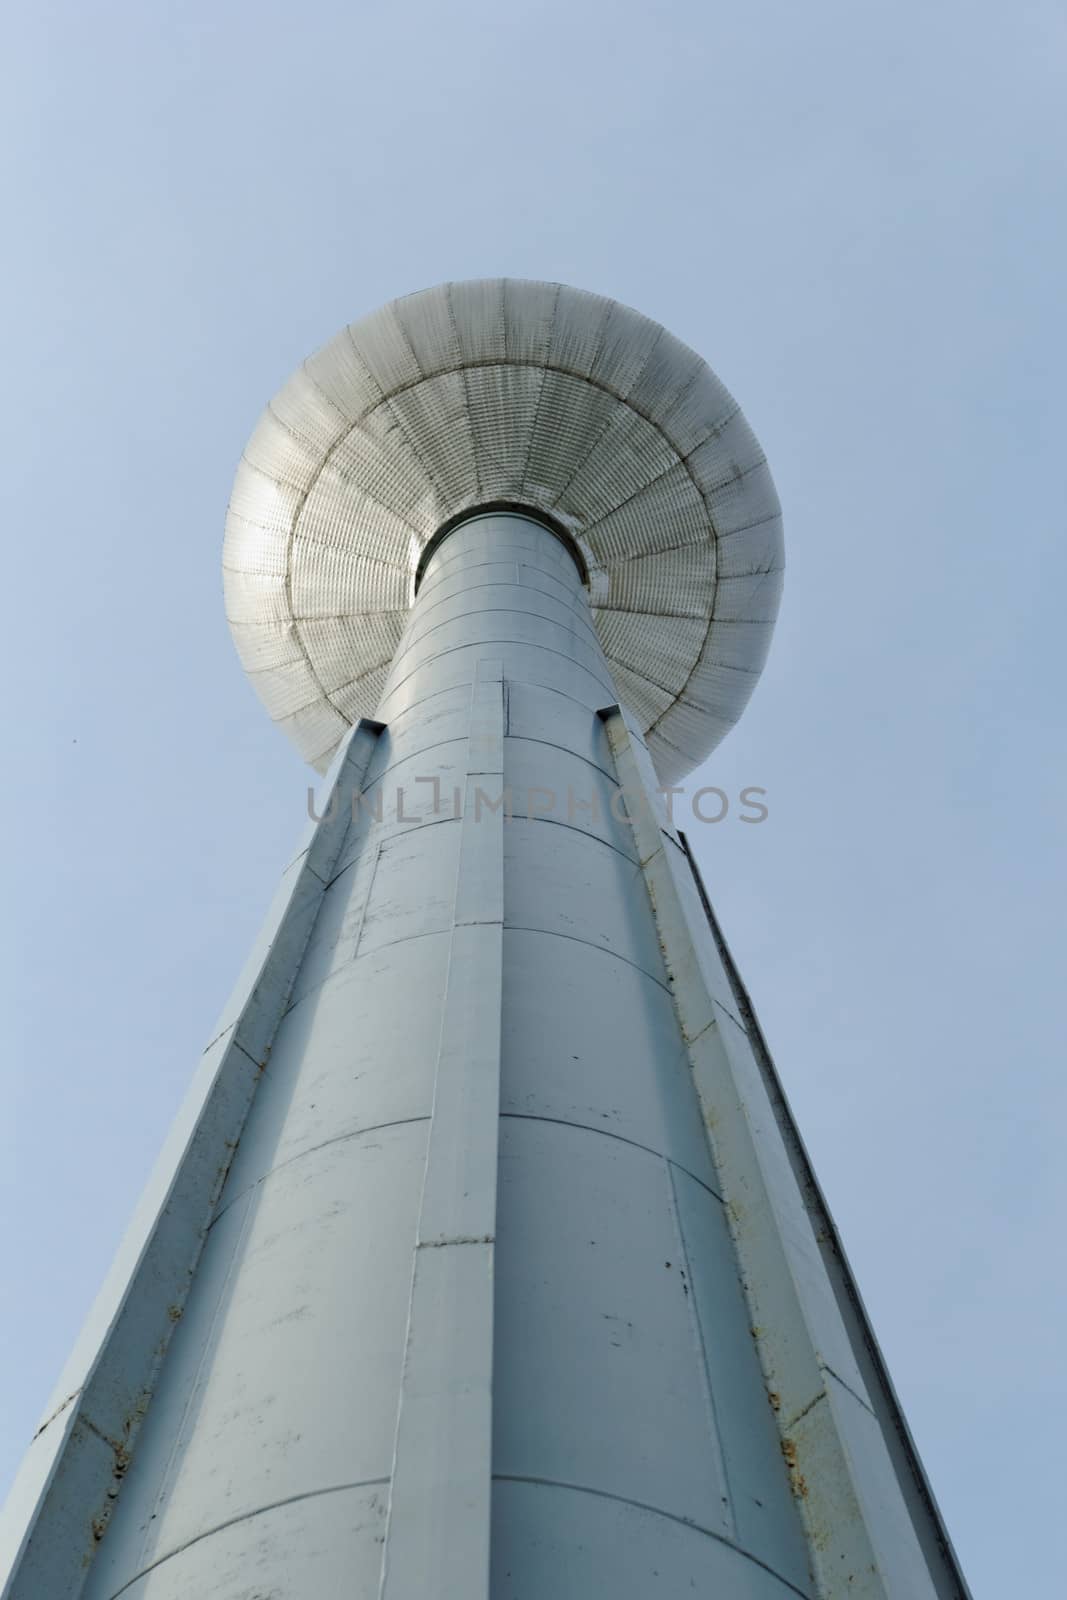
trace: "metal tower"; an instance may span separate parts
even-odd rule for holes
[[[736,404],[697,355],[630,309],[555,285],[498,280],[445,286],[398,301],[339,335],[289,380],[255,429],[233,487],[224,558],[228,611],[240,656],[265,705],[327,779],[323,810],[286,871],[259,942],[213,1035],[123,1248],[33,1442],[6,1513],[3,1600],[677,1600],[956,1600],[967,1594],[754,1015],[662,792],[709,753],[742,711],[762,666],[778,604],[782,562],[779,508],[766,463]]]

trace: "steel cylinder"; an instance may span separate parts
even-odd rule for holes
[[[600,711],[617,700],[577,564],[563,542],[536,520],[490,512],[454,528],[429,559],[376,714],[383,727],[310,934],[294,955],[287,999],[180,1320],[168,1347],[118,1502],[89,1574],[85,1600],[376,1600],[380,1594],[421,1600],[441,1518],[456,1518],[456,1600],[470,1600],[488,1542],[491,1600],[645,1600],[699,1593],[731,1600],[778,1600],[811,1593],[808,1561],[637,848]]]

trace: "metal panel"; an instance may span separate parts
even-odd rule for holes
[[[432,1008],[411,1006],[411,995],[437,993],[444,983],[448,957],[447,934],[412,940],[346,965],[292,1006],[275,1033],[269,1064],[257,1091],[255,1120],[243,1135],[231,1165],[223,1204],[229,1205],[274,1169],[323,1145],[388,1126],[429,1117],[432,1105],[433,1072],[440,1022]]]
[[[266,922],[205,1054],[115,1261],[49,1405],[5,1510],[0,1536],[4,1600],[40,1600],[43,1595],[77,1594],[88,1562],[107,1528],[153,1389],[157,1368],[181,1317],[209,1227],[319,901],[344,837],[344,823],[314,829],[286,872]],[[351,790],[359,786],[377,735],[377,725],[358,725],[336,757],[330,783],[341,799],[341,816]]]
[[[513,815],[530,816],[547,824],[584,831],[634,860],[633,844],[622,819],[623,800],[617,783],[580,756],[537,742],[510,735],[507,774],[508,799]]]
[[[819,1594],[827,1600],[863,1595],[878,1600],[967,1593],[957,1571],[927,1563],[929,1509],[916,1501],[895,1469],[863,1378],[849,1325],[843,1318],[816,1237],[814,1215],[790,1158],[783,1128],[737,1006],[737,997],[708,928],[700,893],[682,850],[663,835],[645,808],[631,813],[672,988],[710,1138],[720,1192],[724,1197],[760,1354],[797,1500],[801,1508]],[[647,754],[624,710],[605,713],[622,784],[635,790],[650,780]]]
[[[171,1556],[122,1591],[122,1600],[239,1600],[250,1600],[250,1593],[268,1595],[281,1583],[284,1594],[313,1600],[373,1594],[377,1580],[385,1505],[385,1487],[338,1485],[323,1490],[319,1495],[265,1509],[257,1517],[226,1524]]]
[[[711,936],[730,986],[737,1015],[742,1021],[766,1097],[772,1108],[789,1161],[815,1228],[821,1256],[868,1395],[872,1398],[887,1451],[892,1459],[899,1489],[910,1504],[912,1520],[939,1596],[967,1599],[968,1589],[869,1321],[839,1235],[826,1204],[747,993],[714,914],[695,861],[689,855],[689,863]]]
[[[561,691],[550,689],[546,686],[518,681],[508,681],[508,732],[512,738],[535,742],[550,748],[562,748],[615,779],[614,763],[602,723],[589,715],[589,705]]]
[[[661,1157],[587,1128],[527,1119],[507,1119],[502,1133],[497,1264],[497,1369],[494,1464],[496,1474],[585,1486],[620,1499],[651,1506],[732,1539],[733,1520],[710,1391],[706,1380],[688,1276],[674,1218],[669,1171]],[[743,1305],[738,1295],[735,1314],[743,1320]]]
[[[803,1591],[810,1582],[808,1552],[779,1457],[779,1438],[762,1373],[753,1357],[752,1335],[746,1315],[724,1315],[721,1286],[737,1278],[736,1260],[722,1205],[687,1173],[673,1169],[673,1185],[680,1232],[691,1270],[691,1287],[704,1337],[704,1350],[722,1445],[738,1543],[748,1549],[757,1549],[768,1565]]]
[[[449,505],[475,504],[481,493],[464,372],[460,370],[451,370],[392,396],[389,406],[438,491]]]
[[[186,1315],[179,1326],[123,1491],[120,1512],[91,1569],[84,1600],[107,1600],[123,1583],[219,1527],[290,1499],[324,1493],[340,1483],[386,1482],[391,1467],[395,1388],[403,1350],[410,1241],[426,1142],[426,1123],[409,1123],[360,1138],[331,1143],[281,1167],[222,1214],[210,1236]],[[367,1214],[376,1215],[376,1230],[364,1226]]]
[[[419,1121],[329,1143],[277,1168],[266,1181],[226,1209],[211,1232],[185,1318],[177,1331],[121,1496],[121,1514],[101,1546],[86,1586],[85,1600],[106,1600],[129,1579],[227,1522],[256,1517],[264,1508],[351,1482],[386,1482],[390,1475],[396,1388],[403,1351],[411,1241],[428,1124]],[[374,1215],[374,1229],[352,1222]]]
[[[687,1056],[680,1042],[671,996],[665,987],[600,949],[523,930],[507,929],[504,940],[504,1040],[501,1108],[503,1116],[572,1124],[627,1141],[673,1161],[711,1189],[717,1184],[696,1105]],[[544,1006],[544,993],[552,995],[552,1006]]]
[[[635,886],[641,886],[641,869],[636,861],[582,831],[516,815],[509,826],[505,844],[507,871],[505,894],[506,926],[530,929],[611,951],[647,975],[665,982],[665,974],[654,922],[629,915]],[[547,848],[543,835],[551,827],[551,851]]]
[[[541,525],[495,512],[460,525],[431,553],[388,687],[383,663],[353,681],[383,688],[379,722],[358,732],[327,782],[325,818],[311,825],[204,1065],[187,1113],[91,1336],[83,1392],[62,1390],[15,1509],[13,1600],[177,1600],[178,1594],[384,1600],[708,1593],[767,1600],[964,1593],[930,1585],[915,1530],[927,1512],[861,1317],[828,1252],[828,1230],[745,1002],[660,797],[652,758],[672,746],[606,701],[633,692],[679,740],[700,743],[700,714],[680,699],[658,702],[645,672],[671,666],[660,636],[636,641],[648,658],[611,681],[572,553]],[[623,348],[626,330],[574,297],[557,348],[646,387],[660,341]],[[364,349],[384,382],[445,332],[437,302],[421,301]],[[486,284],[460,298],[452,349],[508,345],[507,296]],[[760,625],[762,583],[734,573],[726,629]],[[301,636],[328,656],[334,684],[358,663],[356,630],[333,654],[328,626]],[[703,378],[674,372],[672,405],[690,428]],[[297,709],[321,740],[334,709],[326,702]],[[143,1424],[118,1435],[106,1406],[121,1402]],[[549,338],[547,297],[536,316],[516,340]],[[366,631],[388,649],[397,609]],[[330,382],[359,384],[339,358]],[[396,470],[419,477],[400,447]]]
[[[509,666],[516,679],[558,690],[593,707],[612,694],[613,688],[606,665],[594,670],[574,661],[570,656],[532,644],[514,644],[508,650]],[[378,709],[380,715],[392,719],[427,696],[468,681],[485,647],[467,644],[417,667],[393,684],[388,685]],[[500,653],[500,640],[488,641],[488,647]]]
[[[648,1507],[601,1497],[575,1486],[503,1480],[495,1486],[493,1542],[493,1600],[526,1600],[532,1595],[559,1600],[589,1600],[589,1596],[611,1596],[613,1600],[648,1600],[657,1593],[670,1598],[695,1594],[718,1600],[789,1600],[811,1593],[793,1585],[703,1529],[663,1515]]]

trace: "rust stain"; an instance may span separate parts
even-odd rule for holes
[[[33,1436],[34,1439],[38,1438],[71,1404],[82,1391],[79,1389],[74,1391],[64,1399],[61,1403],[42,1423]]]
[[[783,1439],[781,1449],[787,1465],[792,1491],[796,1497],[802,1499],[807,1497],[808,1489],[805,1478],[799,1468],[797,1461],[797,1448],[795,1442],[789,1439]]]

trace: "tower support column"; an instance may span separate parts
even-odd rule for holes
[[[788,1115],[675,827],[664,814],[646,744],[608,667],[579,565],[563,540],[534,517],[487,511],[453,528],[431,552],[371,721],[357,725],[334,764],[325,813],[294,862],[256,953],[213,1042],[180,1140],[92,1333],[83,1382],[62,1423],[4,1600],[244,1600],[252,1592],[298,1600],[577,1600],[706,1594],[729,1600],[926,1600],[955,1593],[904,1444],[892,1444],[896,1412],[843,1268],[837,1276]],[[118,1468],[100,1375],[119,1373],[131,1393]]]

